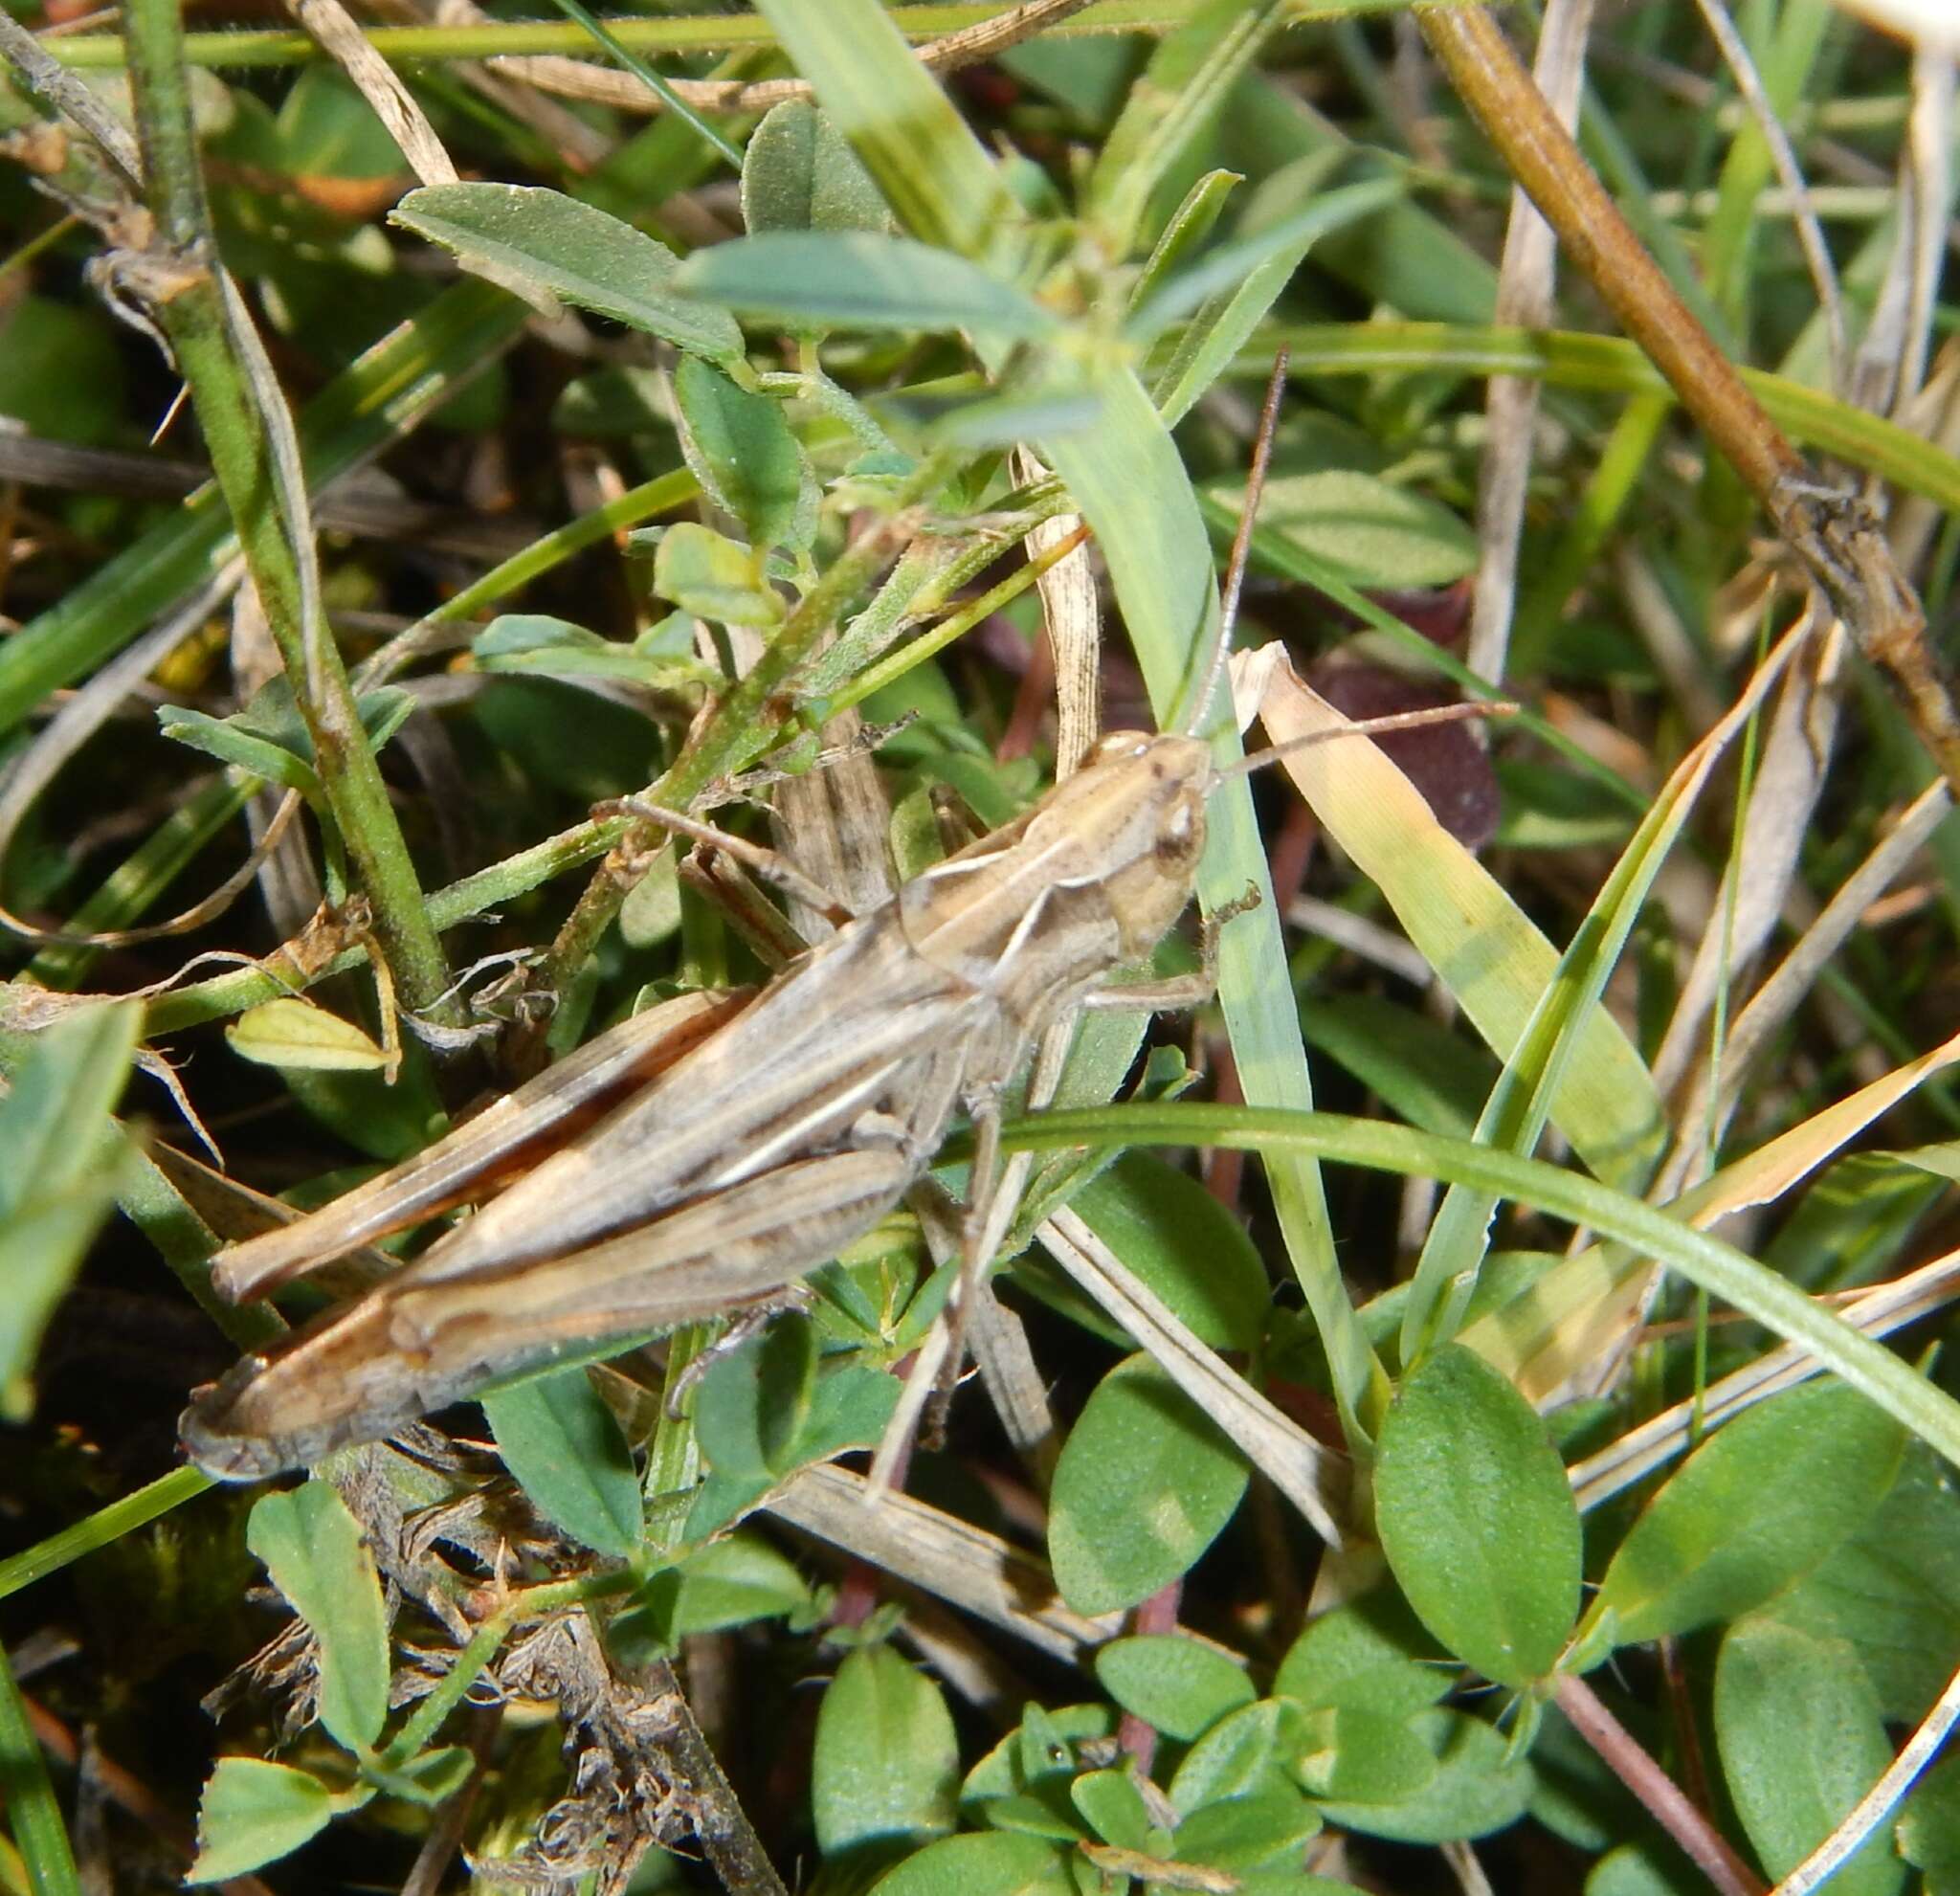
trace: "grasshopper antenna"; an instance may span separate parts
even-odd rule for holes
[[[1489,717],[1515,716],[1521,706],[1509,701],[1486,701],[1450,704],[1370,718],[1314,732],[1257,750],[1215,771],[1215,783],[1249,774],[1321,743],[1355,736],[1372,736]]]
[[[1186,734],[1194,737],[1201,734],[1205,719],[1229,660],[1255,524],[1258,512],[1290,362],[1290,349],[1282,346],[1277,353],[1264,395],[1239,522],[1235,532],[1221,599],[1219,627],[1215,644],[1194,700]]]

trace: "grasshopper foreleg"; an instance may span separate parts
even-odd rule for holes
[[[721,850],[839,926],[853,919],[851,908],[814,881],[785,856],[684,814],[636,796],[595,806],[595,814],[624,814]]]
[[[1152,981],[1111,986],[1093,992],[1080,1003],[1083,1008],[1103,1011],[1183,1012],[1205,1004],[1214,997],[1217,984],[1218,941],[1227,923],[1258,906],[1261,899],[1256,887],[1249,884],[1244,894],[1202,920],[1200,927],[1200,969],[1192,973]]]

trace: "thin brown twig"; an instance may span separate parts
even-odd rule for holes
[[[513,55],[493,57],[485,63],[497,72],[547,92],[628,110],[661,111],[666,103],[633,74],[563,56]],[[990,58],[1055,27],[1084,9],[1091,0],[1027,0],[1019,7],[918,47],[916,56],[929,70],[944,75]],[[785,101],[813,99],[814,91],[807,79],[781,78],[756,81],[674,78],[668,81],[675,95],[692,108],[742,114],[760,113]]]
[[[1924,613],[1871,511],[1823,483],[1769,416],[1635,234],[1487,11],[1481,6],[1427,6],[1414,10],[1425,39],[1514,176],[1556,231],[1562,244],[1717,447],[1729,459],[1783,537],[1830,598],[1867,658],[1889,680],[1944,776],[1960,788],[1960,711],[1927,640]]]
[[[1581,1679],[1568,1675],[1558,1679],[1556,1701],[1573,1727],[1724,1896],[1764,1896],[1766,1885],[1682,1792]]]

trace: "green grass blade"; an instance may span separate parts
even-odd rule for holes
[[[80,1887],[71,1847],[41,1749],[5,1651],[0,1648],[0,1792],[15,1841],[25,1864],[33,1896],[80,1896]]]
[[[1546,1162],[1394,1125],[1318,1112],[1306,1114],[1217,1105],[1148,1104],[1094,1110],[1055,1111],[1013,1123],[1002,1131],[1006,1149],[1039,1149],[1057,1146],[1158,1145],[1227,1147],[1271,1154],[1288,1149],[1311,1153],[1320,1159],[1409,1176],[1430,1176],[1489,1192],[1625,1242],[1811,1354],[1910,1429],[1944,1458],[1960,1467],[1960,1403],[1894,1354],[1738,1249],[1623,1193]]]
[[[1263,377],[1280,343],[1292,349],[1295,377],[1373,374],[1392,369],[1533,376],[1557,387],[1622,394],[1668,394],[1667,385],[1635,345],[1619,338],[1567,331],[1536,331],[1449,323],[1383,322],[1379,323],[1290,325],[1258,333],[1234,366],[1239,374]],[[1738,366],[1740,375],[1771,417],[1795,442],[1875,474],[1952,511],[1960,511],[1960,457],[1888,420],[1784,376]]]
[[[1541,1136],[1558,1089],[1570,1069],[1648,894],[1722,755],[1753,716],[1805,635],[1800,629],[1756,673],[1731,707],[1670,776],[1571,938],[1486,1104],[1474,1135],[1479,1142],[1527,1154]],[[1408,1366],[1457,1333],[1486,1251],[1497,1200],[1489,1194],[1452,1185],[1423,1244],[1403,1318],[1401,1359]]]

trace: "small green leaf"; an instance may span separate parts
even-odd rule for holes
[[[641,1494],[632,1454],[616,1418],[597,1394],[585,1369],[571,1369],[530,1379],[484,1395],[480,1400],[503,1461],[540,1512],[572,1537],[600,1553],[624,1560],[638,1550],[642,1532]]]
[[[1939,1896],[1960,1885],[1960,1753],[1949,1753],[1928,1769],[1913,1788],[1901,1812],[1896,1831],[1899,1853],[1909,1863],[1927,1873],[1928,1896]]]
[[[1286,10],[1280,0],[1203,0],[1156,44],[1142,78],[1129,89],[1123,110],[1098,153],[1086,192],[1087,207],[1113,255],[1127,256],[1158,183],[1180,154],[1192,146],[1224,107],[1229,93],[1270,33],[1283,21]]]
[[[689,294],[746,315],[792,326],[813,323],[876,330],[966,331],[1002,341],[1043,341],[1060,333],[1056,317],[1016,288],[954,255],[906,238],[879,234],[780,231],[719,245],[698,253],[681,265],[676,281]]]
[[[1581,1530],[1565,1470],[1536,1413],[1508,1381],[1467,1349],[1449,1345],[1404,1380],[1382,1429],[1375,1475],[1378,1531],[1392,1570],[1417,1616],[1452,1652],[1495,1682],[1522,1688],[1550,1672],[1572,1627],[1581,1579]]]
[[[1317,1809],[1298,1791],[1288,1785],[1201,1806],[1177,1825],[1170,1853],[1174,1859],[1240,1873],[1281,1868],[1300,1863],[1303,1847],[1325,1826]],[[1346,1887],[1336,1883],[1329,1891]]]
[[[198,1851],[186,1878],[192,1885],[225,1882],[291,1853],[324,1828],[335,1813],[335,1795],[312,1774],[279,1764],[249,1758],[220,1758],[204,1789],[198,1815]]]
[[[1478,555],[1475,532],[1456,514],[1425,496],[1356,470],[1331,469],[1269,479],[1260,501],[1260,529],[1297,547],[1331,570],[1334,576],[1357,587],[1422,587],[1449,585],[1476,569]],[[1236,517],[1242,507],[1243,488],[1210,490]]]
[[[1245,180],[1241,173],[1215,167],[1197,179],[1165,226],[1132,289],[1129,304],[1132,313],[1146,306],[1160,287],[1202,246],[1214,228],[1231,192]]]
[[[350,1512],[329,1482],[313,1478],[296,1489],[267,1493],[253,1507],[247,1525],[247,1547],[265,1566],[276,1586],[314,1633],[319,1654],[321,1724],[347,1749],[365,1752],[375,1744],[387,1716],[390,1674],[387,1623],[374,1558]]]
[[[868,172],[828,117],[804,100],[794,99],[773,107],[754,129],[745,149],[741,187],[745,225],[750,236],[773,231],[884,231],[890,226],[890,213]]]
[[[1419,1735],[1403,1720],[1381,1711],[1350,1706],[1322,1708],[1303,1715],[1303,1747],[1290,1761],[1290,1769],[1303,1789],[1315,1797],[1367,1803],[1405,1803],[1424,1790],[1437,1774],[1435,1756]]]
[[[724,366],[742,360],[745,348],[739,328],[722,310],[694,301],[675,289],[676,258],[666,247],[620,219],[552,190],[490,183],[461,182],[422,188],[405,194],[390,213],[391,222],[451,251],[464,267],[534,302],[552,298],[609,316]]]
[[[1134,343],[1145,343],[1216,295],[1231,291],[1271,274],[1274,296],[1298,268],[1311,245],[1321,237],[1380,209],[1402,194],[1397,179],[1377,178],[1316,194],[1312,203],[1220,246],[1189,270],[1168,281],[1125,323],[1125,336]]]
[[[200,750],[221,762],[313,799],[319,795],[321,786],[309,757],[302,757],[244,726],[236,716],[221,719],[186,707],[163,705],[157,713],[163,736]]]
[[[674,375],[675,397],[684,425],[679,438],[686,462],[707,495],[743,524],[753,547],[765,550],[777,546],[807,546],[815,531],[817,491],[803,450],[791,431],[781,403],[769,396],[744,390],[714,368],[697,358],[683,357]]]
[[[1395,1802],[1321,1800],[1322,1816],[1343,1828],[1401,1841],[1432,1844],[1481,1837],[1507,1827],[1523,1814],[1530,1795],[1531,1777],[1526,1762],[1513,1758],[1505,1737],[1490,1726],[1466,1714],[1440,1707],[1414,1714],[1407,1726],[1427,1747],[1437,1767],[1434,1777],[1412,1796]]]
[[[1727,1788],[1746,1830],[1771,1880],[1785,1878],[1831,1832],[1890,1764],[1893,1753],[1875,1693],[1847,1642],[1816,1639],[1761,1617],[1736,1623],[1724,1639],[1715,1677],[1714,1726]],[[1832,1896],[1891,1896],[1903,1886],[1906,1871],[1890,1849],[1889,1825],[1884,1825],[1831,1881]]]
[[[757,1359],[758,1440],[765,1465],[781,1474],[794,1466],[794,1450],[809,1422],[816,1388],[817,1343],[814,1326],[800,1312],[789,1313],[772,1325],[758,1342]]]
[[[1080,1896],[1069,1873],[1070,1852],[1037,1837],[996,1831],[940,1839],[902,1862],[873,1885],[873,1896]]]
[[[1289,1697],[1307,1708],[1351,1706],[1402,1716],[1431,1706],[1454,1684],[1457,1667],[1439,1650],[1394,1586],[1384,1583],[1354,1601],[1312,1618],[1282,1659],[1274,1680],[1274,1696]]]
[[[791,1559],[755,1535],[740,1531],[697,1550],[677,1569],[678,1586],[671,1615],[672,1637],[722,1630],[764,1618],[805,1613],[812,1605],[811,1591]]]
[[[1021,1725],[988,1751],[969,1773],[961,1791],[961,1812],[972,1821],[983,1821],[985,1809],[995,1800],[1023,1793],[1052,1779],[1066,1783],[1077,1772],[1076,1746],[1084,1741],[1105,1741],[1115,1734],[1118,1720],[1116,1710],[1104,1702],[1064,1706],[1050,1710],[1032,1703],[1024,1707]]]
[[[135,1162],[109,1116],[126,1082],[143,1010],[134,1003],[80,1006],[32,1038],[0,1105],[0,1242],[4,1242],[7,1293],[0,1301],[0,1416],[11,1421],[24,1420],[33,1403],[30,1373],[45,1328]]]
[[[1244,1228],[1196,1178],[1146,1152],[1127,1152],[1073,1195],[1072,1204],[1084,1220],[1201,1341],[1217,1350],[1252,1351],[1262,1338],[1272,1301],[1265,1266]]]
[[[780,622],[784,612],[782,599],[768,585],[753,553],[698,523],[682,522],[669,528],[660,539],[656,557],[654,589],[662,597],[696,616],[739,626],[768,627]]]
[[[1167,1789],[1170,1803],[1185,1819],[1206,1805],[1281,1791],[1289,1786],[1288,1767],[1299,1747],[1303,1727],[1299,1707],[1280,1700],[1262,1700],[1227,1715],[1209,1729],[1186,1753]]]
[[[1094,1661],[1099,1681],[1120,1706],[1169,1737],[1187,1742],[1194,1740],[1224,1715],[1253,1702],[1257,1695],[1244,1668],[1213,1649],[1186,1637],[1166,1635],[1134,1637],[1109,1641],[1097,1649]]]
[[[287,680],[281,674],[261,687],[243,709],[222,720],[178,706],[161,706],[157,715],[164,735],[205,751],[225,763],[313,798],[320,794],[312,735],[300,713]],[[390,687],[361,695],[355,706],[372,750],[381,750],[414,709],[414,698],[405,691]]]
[[[1225,275],[1175,339],[1152,351],[1147,377],[1152,398],[1167,425],[1175,425],[1232,364],[1295,276],[1309,248],[1321,237],[1377,210],[1386,199],[1348,194],[1372,190],[1392,181],[1380,179],[1341,191],[1322,192],[1326,177],[1349,155],[1346,146],[1313,154],[1282,167],[1260,185],[1242,223],[1240,237],[1192,272],[1185,290],[1201,290],[1222,274],[1216,258],[1232,255],[1237,266],[1237,276]],[[1141,308],[1133,321],[1153,320]]]
[[[936,1685],[887,1645],[866,1646],[847,1655],[822,1697],[812,1765],[812,1795],[817,1843],[826,1857],[878,1840],[900,1840],[920,1842],[952,1831],[959,1782],[958,1744],[950,1716]]]
[[[688,654],[650,649],[644,638],[629,644],[604,637],[586,628],[549,615],[522,613],[498,615],[471,642],[472,657],[482,672],[567,678],[612,678],[641,685],[710,682],[717,677]]]
[[[247,1010],[225,1028],[225,1037],[235,1053],[253,1062],[289,1070],[324,1071],[378,1070],[390,1064],[390,1056],[361,1027],[296,995],[278,997]]]
[[[1097,1838],[1109,1846],[1149,1852],[1154,1841],[1152,1818],[1131,1772],[1127,1770],[1106,1769],[1083,1773],[1071,1781],[1068,1794],[1076,1811]]]
[[[1900,1466],[1905,1432],[1860,1394],[1840,1384],[1818,1384],[1787,1393],[1738,1416],[1704,1443],[1650,1502],[1614,1555],[1589,1617],[1589,1625],[1610,1614],[1613,1636],[1622,1644],[1640,1643],[1740,1616],[1768,1600],[1813,1568],[1860,1527],[1883,1498]]]
[[[1094,1391],[1061,1450],[1051,1497],[1048,1545],[1058,1587],[1075,1611],[1091,1614],[1132,1606],[1189,1571],[1235,1513],[1248,1480],[1247,1464],[1236,1447],[1147,1356],[1136,1355],[1113,1370]]]

